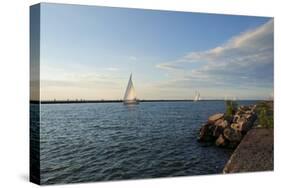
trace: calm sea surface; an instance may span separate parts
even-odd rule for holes
[[[121,103],[98,103],[76,104],[41,104],[40,151],[41,164],[40,164],[42,184],[113,180],[179,176],[221,173],[225,163],[226,163],[232,151],[213,146],[205,147],[196,140],[201,125],[207,120],[208,116],[218,112],[225,112],[224,101],[201,101],[196,103],[190,102],[146,102],[133,106],[126,106]],[[239,104],[244,103],[248,104],[252,102],[243,101]]]

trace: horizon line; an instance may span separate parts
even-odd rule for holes
[[[30,100],[30,103],[34,103],[49,104],[53,104],[66,103],[64,104],[71,103],[112,103],[116,102],[117,103],[123,102],[123,100]],[[191,99],[141,99],[137,101],[144,102],[192,102],[195,100]],[[234,100],[237,101],[275,101],[272,99],[237,99],[239,100]],[[199,101],[196,102],[205,101],[228,101],[224,99],[203,99]]]

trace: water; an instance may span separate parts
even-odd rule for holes
[[[204,147],[197,140],[198,132],[201,126],[207,119],[212,114],[225,111],[224,101],[201,101],[196,103],[190,102],[148,102],[133,106],[126,106],[121,103],[53,104],[41,104],[40,150],[40,157],[41,183],[46,184],[114,180],[195,175],[221,173],[223,168],[233,150],[218,148],[214,146]]]

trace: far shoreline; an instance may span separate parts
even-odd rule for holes
[[[123,100],[44,100],[40,101],[36,100],[30,100],[30,104],[64,104],[83,103],[123,103]],[[147,99],[149,100],[137,100],[140,102],[193,102],[193,100],[189,99],[163,99],[153,100]],[[220,99],[208,99],[204,100],[201,100],[194,103],[207,102],[211,102],[224,101],[226,100]],[[239,100],[236,101],[264,101],[266,100],[256,99],[243,99]]]

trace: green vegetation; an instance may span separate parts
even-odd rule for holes
[[[229,120],[230,120],[237,110],[238,106],[237,102],[231,100],[227,100],[225,103],[226,105],[226,109],[225,118]]]
[[[274,125],[273,120],[273,102],[271,101],[265,101],[260,103],[258,103],[256,108],[256,112],[258,116],[258,123],[261,127],[268,128],[273,128]]]

